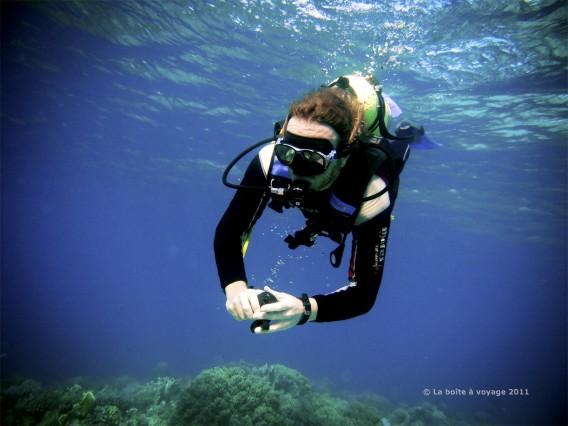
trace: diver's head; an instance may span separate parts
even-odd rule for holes
[[[338,175],[346,160],[346,156],[340,157],[340,137],[336,130],[327,124],[292,116],[288,122],[283,137],[279,138],[275,146],[275,153],[279,161],[288,166],[292,180],[296,182],[301,182],[306,189],[318,191],[328,188]]]
[[[275,152],[279,160],[288,166],[293,180],[304,182],[310,190],[323,190],[329,187],[337,177],[347,158],[352,145],[356,138],[362,117],[360,106],[352,94],[347,91],[336,88],[322,88],[305,96],[290,107],[289,115],[281,136],[275,148]]]
[[[308,93],[301,99],[292,103],[289,110],[288,117],[294,117],[327,125],[337,132],[339,139],[339,147],[344,149],[354,142],[362,124],[364,110],[363,112],[362,106],[353,92],[337,87],[324,87]]]

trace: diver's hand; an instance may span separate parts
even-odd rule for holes
[[[266,304],[260,307],[260,312],[255,312],[253,316],[253,320],[270,320],[270,326],[268,330],[262,330],[261,327],[256,327],[254,331],[257,334],[262,334],[285,330],[298,324],[304,312],[303,302],[295,296],[282,292],[275,291],[266,286],[264,290],[274,295],[278,302]]]
[[[258,299],[258,294],[262,292],[262,290],[248,288],[246,282],[242,281],[236,281],[225,287],[226,301],[226,308],[233,318],[238,321],[253,319],[253,314],[261,311]]]

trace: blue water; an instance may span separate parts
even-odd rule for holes
[[[459,412],[488,412],[503,424],[566,422],[567,153],[567,7],[564,1],[485,2],[465,1],[418,2],[274,1],[230,2],[80,2],[2,3],[1,64],[2,220],[2,377],[21,375],[52,383],[72,377],[148,376],[159,362],[166,362],[175,375],[194,375],[205,368],[239,360],[262,364],[283,363],[315,381],[328,381],[341,391],[377,393],[396,403],[415,404],[424,400]],[[349,321],[311,325],[268,336],[254,336],[226,313],[213,258],[213,231],[233,193],[219,182],[224,165],[246,146],[271,134],[273,122],[283,117],[291,100],[339,75],[357,70],[374,73],[408,116],[422,122],[442,148],[414,152],[404,172],[389,241],[386,268],[377,303],[369,314]],[[246,266],[251,284],[271,283],[275,288],[295,294],[331,291],[345,284],[346,269],[332,270],[327,259],[333,245],[321,240],[314,248],[289,251],[280,239],[303,223],[297,212],[278,215],[268,210],[255,228]],[[423,389],[527,389],[529,396],[423,396]]]

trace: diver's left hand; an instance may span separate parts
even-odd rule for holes
[[[304,312],[304,307],[302,301],[296,297],[287,293],[274,291],[265,285],[264,290],[274,295],[278,302],[263,305],[258,312],[253,315],[253,320],[270,320],[270,326],[268,330],[262,330],[260,326],[254,329],[255,334],[263,334],[286,330],[298,324]]]

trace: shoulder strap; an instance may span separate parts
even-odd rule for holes
[[[384,163],[389,160],[386,153],[375,146],[366,144],[360,146],[353,150],[347,162],[333,187],[333,191],[336,196],[343,201],[357,208],[363,198],[368,184],[374,174],[381,169]]]

